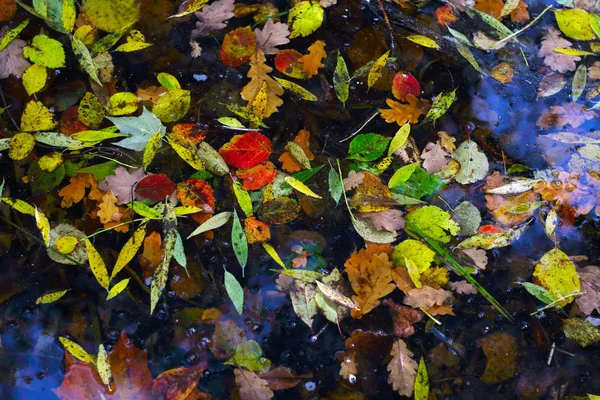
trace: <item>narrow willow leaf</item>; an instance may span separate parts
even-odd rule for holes
[[[301,182],[297,179],[293,177],[289,176],[288,176],[283,179],[287,183],[293,188],[298,191],[310,197],[312,197],[317,199],[321,199],[323,198],[311,190],[308,186]]]
[[[90,77],[94,82],[100,86],[103,86],[99,79],[97,70],[95,66],[91,55],[85,44],[75,37],[71,35],[71,42],[73,51],[77,58],[82,68]]]
[[[337,59],[336,66],[333,77],[334,90],[338,98],[342,103],[346,102],[349,96],[349,84],[350,78],[346,63],[345,62],[339,51],[338,51],[337,55]]]
[[[104,385],[109,385],[111,381],[112,377],[112,373],[111,368],[106,350],[102,344],[100,344],[98,349],[97,366],[98,375],[99,374]]]
[[[58,339],[65,348],[65,350],[69,353],[74,357],[81,361],[95,365],[96,361],[95,358],[88,353],[78,344],[64,337],[60,336]]]
[[[263,242],[262,241],[262,245],[265,250],[278,265],[285,269],[286,268],[284,263],[274,248],[269,243]]]
[[[332,168],[330,168],[328,176],[329,192],[334,201],[338,204],[343,192],[341,181],[339,176],[337,172]]]
[[[306,270],[294,269],[288,269],[282,270],[274,270],[274,272],[279,272],[292,277],[296,279],[311,283],[315,282],[318,279],[322,279],[323,274],[318,272]]]
[[[543,287],[529,282],[519,282],[519,284],[523,286],[528,292],[542,302],[546,304],[551,304],[557,301],[557,300],[553,294]]]
[[[439,49],[440,47],[434,40],[426,36],[420,35],[410,35],[405,38],[409,40],[424,47],[436,49]]]
[[[248,255],[248,244],[246,236],[236,211],[234,209],[233,218],[232,234],[231,235],[233,248],[235,255],[242,269],[242,275],[243,277],[247,261]]]
[[[90,241],[86,237],[85,243],[88,255],[88,259],[91,270],[98,282],[104,289],[108,290],[109,284],[110,279],[104,262],[102,258]]]
[[[595,53],[583,50],[571,48],[554,48],[553,51],[560,54],[563,54],[571,56],[581,56],[594,55]]]
[[[153,160],[156,154],[161,142],[162,131],[160,130],[153,134],[150,138],[146,144],[143,154],[143,160],[142,164],[145,171]]]
[[[40,143],[55,147],[62,147],[74,150],[86,147],[88,146],[84,143],[69,136],[58,132],[39,132],[34,134],[36,141]]]
[[[547,203],[544,201],[538,201],[534,202],[528,202],[520,204],[518,204],[507,209],[506,211],[511,214],[523,214],[531,212],[537,209]]]
[[[242,188],[242,184],[237,180],[233,180],[233,187],[236,198],[241,208],[248,218],[253,215],[253,210],[251,198],[248,192]]]
[[[231,212],[222,212],[215,215],[210,218],[195,229],[187,238],[188,239],[201,233],[216,229],[222,226],[228,222],[231,217],[233,213]]]
[[[445,94],[443,92],[439,93],[434,100],[432,105],[426,116],[425,121],[430,121],[435,122],[439,118],[445,114],[451,105],[454,101],[456,96],[456,92],[455,90],[449,93]]]
[[[0,51],[4,50],[8,44],[14,40],[25,28],[29,23],[30,22],[29,18],[27,18],[16,27],[7,31],[0,41]]]
[[[127,278],[120,281],[111,288],[108,293],[106,300],[110,300],[115,297],[126,289],[131,278]]]
[[[183,216],[196,213],[199,212],[203,212],[204,208],[192,206],[178,206],[173,209],[173,210],[176,216]]]
[[[575,73],[573,78],[572,87],[572,101],[575,102],[579,99],[585,88],[587,79],[587,69],[584,64],[580,64]]]
[[[395,134],[389,145],[387,156],[391,156],[394,152],[403,147],[406,143],[410,134],[411,128],[409,122],[400,127],[399,129]]]
[[[501,11],[501,12],[500,16],[503,17],[508,15],[514,10],[515,10],[518,5],[520,1],[521,0],[506,0],[506,1]]]
[[[317,167],[309,169],[310,170],[304,170],[296,173],[292,175],[293,177],[294,178],[301,182],[305,182],[318,172],[324,167],[324,164]],[[284,181],[281,185],[281,190],[286,190],[291,189],[291,187],[288,183]]]
[[[175,152],[185,161],[196,170],[204,170],[204,165],[202,161],[199,157],[197,153],[197,149],[195,145],[189,141],[185,142],[179,141],[172,137],[172,135],[168,135],[167,140]]]
[[[67,290],[51,291],[47,292],[43,294],[36,299],[36,304],[48,304],[56,302],[58,300],[64,296],[70,289],[65,289]]]
[[[158,219],[162,219],[162,214],[155,209],[143,203],[136,201],[132,201],[134,202],[128,204],[128,208],[129,207],[134,210],[134,212],[140,215],[145,218],[156,220]]]
[[[130,262],[138,251],[141,246],[146,235],[146,225],[144,224],[138,228],[125,244],[121,250],[119,254],[114,267],[111,274],[110,279],[111,280]]]
[[[232,274],[225,270],[224,275],[224,283],[227,293],[232,301],[237,311],[240,315],[243,313],[244,295],[243,289],[242,287],[233,274]]]
[[[359,310],[355,302],[351,299],[325,284],[318,281],[316,281],[317,286],[323,295],[328,299],[347,308]]]
[[[234,128],[245,128],[245,127],[238,119],[231,117],[222,117],[217,119],[218,122],[225,126],[226,126]]]
[[[49,240],[50,224],[48,218],[41,212],[36,208],[33,210],[35,211],[34,215],[38,229],[39,229],[43,239],[45,245],[48,246],[49,244]]]
[[[448,26],[449,27],[447,27],[452,36],[460,42],[467,46],[473,47],[473,45],[469,38],[467,36],[460,32],[455,30]]]
[[[597,15],[593,13],[589,13],[588,16],[588,20],[590,28],[593,30],[597,37],[600,37],[600,16]]]
[[[297,96],[304,100],[311,101],[316,101],[319,99],[314,94],[305,89],[301,86],[293,82],[281,78],[273,77],[279,83],[286,89]]]
[[[510,195],[514,194],[518,194],[526,192],[532,188],[537,184],[543,180],[540,179],[522,179],[491,189],[485,190],[485,193],[491,194]]]
[[[429,396],[429,386],[430,388],[429,382],[428,375],[425,362],[422,356],[421,358],[419,364],[419,365],[415,382],[414,399],[417,400],[427,400]]]
[[[553,208],[548,214],[546,218],[545,225],[545,232],[547,236],[550,240],[554,240],[554,232],[556,228],[558,225],[558,217],[557,213]]]
[[[379,57],[373,65],[369,72],[368,77],[368,87],[370,88],[380,79],[382,75],[382,71],[387,62],[390,53],[389,49],[386,53]]]
[[[14,209],[24,214],[35,216],[35,207],[24,201],[20,199],[16,199],[14,200],[7,197],[1,197],[0,200],[7,204]]]
[[[467,11],[471,17],[474,14],[478,16],[495,31],[496,35],[501,39],[503,39],[513,34],[513,32],[503,24],[490,15],[476,9],[477,8],[469,7],[468,6]]]
[[[179,230],[174,230],[176,238],[173,253],[173,257],[177,263],[185,269],[188,276],[189,276],[189,272],[187,270],[187,259],[184,248],[182,239],[178,231]]]
[[[155,271],[151,285],[151,293],[150,314],[151,316],[166,285],[169,269],[169,265],[172,257],[176,239],[176,227],[174,224],[167,232],[165,236],[164,242],[165,254],[161,262]]]
[[[460,54],[472,65],[475,70],[481,73],[483,73],[477,61],[472,53],[468,47],[458,40],[454,42],[455,46]]]
[[[311,169],[311,167],[310,162],[301,146],[297,144],[294,142],[288,142],[287,145],[292,155],[303,167],[307,169]]]

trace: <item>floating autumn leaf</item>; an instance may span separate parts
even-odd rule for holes
[[[156,377],[152,385],[152,393],[166,399],[185,399],[194,398],[201,399],[205,395],[198,390],[198,383],[203,372],[207,366],[202,363],[191,367],[182,367],[168,370],[163,372]]]
[[[219,55],[225,66],[234,68],[246,62],[255,51],[256,43],[256,36],[249,26],[238,28],[227,33],[222,43]]]
[[[533,215],[534,209],[521,213],[516,213],[513,211],[516,206],[537,201],[538,197],[536,193],[531,190],[528,190],[522,193],[513,195],[486,194],[486,206],[492,213],[495,219],[507,226],[515,226],[525,221]],[[489,176],[486,181],[485,192],[504,185],[504,180],[496,170],[493,175]]]
[[[574,128],[579,127],[587,121],[595,118],[599,115],[592,110],[586,108],[583,104],[574,103],[566,103],[561,106],[552,106],[543,113],[540,116],[536,122],[537,126],[543,129],[547,129],[552,127],[556,127],[556,129],[563,129],[566,125],[570,125]]]
[[[209,35],[213,31],[222,29],[227,26],[227,21],[234,16],[234,0],[219,0],[205,6],[199,11],[195,13],[196,17],[198,18],[198,22],[196,22],[196,28],[191,31],[190,38],[193,39]]]
[[[482,381],[489,385],[496,384],[513,378],[515,374],[516,370],[518,355],[518,348],[516,339],[507,332],[498,331],[485,336],[481,338],[477,341],[477,345],[481,347],[487,358],[486,368],[481,378]]]
[[[215,200],[212,187],[202,179],[190,178],[183,182],[178,183],[176,188],[177,198],[183,206],[196,207],[201,209],[208,213],[214,213],[215,207]]]
[[[235,381],[238,386],[241,400],[270,400],[274,395],[273,391],[268,387],[268,382],[260,377],[254,372],[241,368],[236,368],[234,371],[235,377]]]
[[[377,230],[390,232],[396,234],[398,230],[404,229],[405,222],[402,216],[403,214],[400,210],[394,209],[382,210],[384,211],[375,212],[361,213],[360,217],[364,219],[369,219]]]
[[[560,36],[560,32],[555,28],[548,25],[546,34],[541,42],[541,46],[537,55],[539,57],[544,57],[544,64],[548,66],[555,71],[563,73],[576,70],[576,62],[580,61],[581,57],[556,53],[553,49],[560,48],[571,48],[572,43]]]
[[[300,207],[297,202],[297,201],[288,197],[278,197],[278,198],[263,203],[258,211],[258,217],[263,221],[269,224],[283,224],[292,221],[297,218],[300,211]]]
[[[176,186],[169,177],[164,174],[149,174],[138,182],[135,188],[135,192],[137,196],[148,199],[158,201],[162,201],[166,198],[172,195],[175,190]]]
[[[62,43],[43,34],[40,34],[34,37],[30,45],[26,46],[23,50],[23,55],[28,59],[35,64],[51,68],[60,68],[65,66],[65,52]]]
[[[448,300],[452,298],[452,292],[442,289],[435,289],[427,285],[423,285],[422,287],[409,290],[403,301],[404,304],[414,308],[422,308],[429,309],[435,306],[441,306],[447,304]]]
[[[557,300],[573,294],[580,292],[581,288],[581,284],[574,264],[565,253],[556,248],[549,251],[541,258],[539,263],[535,267],[533,276],[537,283],[549,291]],[[559,303],[563,305],[570,304],[573,300],[573,296]]]
[[[14,39],[3,48],[0,52],[0,79],[5,79],[12,75],[17,78],[21,77],[25,70],[26,70],[32,65],[23,57],[23,49],[27,43],[20,39]],[[9,27],[6,25],[0,29],[0,40],[4,41]]]
[[[115,170],[114,175],[108,175],[99,185],[100,190],[111,191],[118,198],[117,205],[126,204],[135,199],[135,188],[139,181],[141,181],[146,175],[141,167],[134,170],[128,170],[124,167],[120,167]]]
[[[276,54],[279,50],[277,46],[286,44],[290,42],[288,38],[290,33],[287,24],[272,21],[274,19],[269,19],[265,24],[262,29],[256,28],[254,31],[255,34],[257,47],[261,49],[264,54]]]
[[[380,179],[375,175],[365,171],[362,173],[364,177],[360,184],[355,188],[355,192],[350,202],[350,206],[355,208],[362,213],[367,213],[384,211],[390,209],[394,203],[392,199],[392,194],[388,187],[382,183]]]
[[[455,178],[458,183],[464,184],[473,183],[482,179],[487,175],[489,168],[489,163],[485,154],[482,152],[474,141],[464,141],[452,154],[452,158],[460,163],[460,169]]]
[[[452,220],[450,214],[436,206],[424,206],[406,215],[405,219],[415,224],[428,236],[433,239],[447,244],[450,240],[450,237],[457,234],[460,230],[460,226]]]
[[[282,167],[285,171],[292,173],[300,171],[303,167],[303,166],[294,156],[289,147],[286,144],[285,148],[286,152],[285,152],[279,157],[279,161],[283,164]],[[309,130],[301,129],[292,142],[301,147],[301,148],[307,160],[314,160],[314,154],[309,150],[310,140],[310,134]]]
[[[277,170],[274,164],[268,161],[267,161],[246,169],[238,169],[235,174],[237,178],[242,179],[242,188],[245,190],[257,190],[272,182],[275,178],[277,174]]]
[[[291,29],[290,40],[291,38],[308,36],[319,28],[323,21],[324,11],[320,4],[315,2],[315,3],[308,1],[300,1],[291,9],[287,19]]]
[[[301,64],[302,71],[306,77],[306,78],[310,78],[318,73],[319,68],[321,68],[322,64],[322,60],[326,57],[325,46],[325,42],[321,40],[317,40],[308,48],[309,54],[302,56],[299,60]]]
[[[452,7],[449,3],[445,5],[437,8],[435,13],[436,19],[440,25],[445,26],[456,21],[457,19],[456,15],[452,11]]]
[[[413,335],[415,331],[413,324],[421,321],[423,317],[422,313],[409,307],[397,304],[392,299],[385,299],[382,303],[388,306],[394,323],[394,333],[397,337],[404,338]]]
[[[263,222],[256,219],[256,218],[252,216],[247,218],[244,222],[244,231],[246,235],[247,240],[249,244],[253,244],[259,242],[264,242],[270,240],[271,236],[270,231],[270,226]]]
[[[91,189],[88,195],[91,200],[101,200],[103,195],[95,178],[90,174],[85,174],[78,174],[74,177],[70,178],[70,184],[62,188],[58,193],[62,198],[61,207],[64,208],[69,208],[75,203],[79,203],[84,198],[87,187]]]
[[[52,112],[39,101],[32,100],[26,105],[21,118],[21,130],[27,132],[46,131],[54,129],[56,126],[56,122],[54,121]]]
[[[578,305],[582,313],[587,316],[592,314],[593,310],[600,311],[600,268],[596,266],[588,266],[578,270],[578,275],[580,279],[581,285],[582,296],[577,297],[575,301]]]
[[[283,93],[283,89],[280,84],[268,75],[273,69],[265,64],[266,59],[262,51],[259,48],[252,56],[250,60],[250,68],[246,76],[252,79],[242,90],[241,94],[244,99],[250,103],[254,101],[264,84],[266,84],[266,105],[262,114],[262,117],[266,118],[276,111],[279,106],[284,104],[280,97]]]
[[[249,132],[242,135],[236,135],[227,143],[219,149],[219,153],[225,160],[229,164],[237,168],[246,169],[251,168],[267,160],[272,151],[270,139],[258,132]]]
[[[394,77],[392,84],[392,93],[396,99],[398,99],[404,102],[408,101],[408,95],[419,96],[421,92],[420,85],[414,76],[408,73],[398,72]]]
[[[421,115],[425,114],[429,110],[430,102],[424,99],[420,99],[409,93],[406,96],[408,104],[403,104],[390,99],[385,100],[390,109],[379,109],[381,117],[388,123],[396,122],[400,126],[408,122],[413,123],[417,123]]]
[[[360,134],[355,137],[350,144],[349,153],[348,158],[360,161],[373,161],[382,156],[391,140],[390,138],[374,133],[369,133],[367,134]]]
[[[303,64],[302,60],[304,56],[296,50],[290,49],[286,49],[278,52],[274,60],[276,69],[280,72],[290,77],[297,79],[305,79],[308,77],[303,70]]]
[[[449,154],[443,149],[439,140],[435,143],[429,142],[421,154],[421,158],[424,160],[423,167],[428,173],[432,174],[438,172],[443,169],[447,166],[448,162],[446,158]]]
[[[413,353],[407,348],[406,344],[403,340],[398,338],[394,342],[390,353],[391,359],[388,364],[387,369],[390,373],[388,377],[388,383],[392,384],[394,390],[396,390],[400,395],[409,397],[413,394],[418,365],[413,359]]]

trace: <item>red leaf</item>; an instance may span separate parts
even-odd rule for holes
[[[304,57],[301,53],[295,50],[287,49],[278,52],[274,60],[276,69],[280,72],[288,76],[298,79],[304,79],[307,77],[303,71],[303,66],[302,57]]]
[[[274,164],[268,161],[267,162],[259,164],[251,168],[242,170],[242,169],[236,171],[236,176],[242,180],[242,188],[246,190],[257,190],[273,181],[277,174],[277,170]]]
[[[454,15],[452,11],[452,7],[448,4],[447,4],[436,9],[435,13],[436,17],[437,20],[440,25],[445,26],[449,23],[455,22],[457,19],[455,15]]]
[[[407,101],[407,96],[410,95],[417,97],[420,95],[421,91],[420,85],[416,78],[410,74],[406,73],[398,72],[395,76],[392,83],[392,92],[395,98],[403,101]]]
[[[249,26],[238,28],[228,33],[224,39],[219,54],[223,62],[226,66],[234,68],[246,62],[255,51],[256,43],[255,35]]]
[[[246,169],[251,168],[267,160],[272,150],[271,142],[267,137],[258,132],[249,132],[242,135],[236,135],[227,143],[220,148],[219,153],[227,163],[237,168]]]
[[[152,174],[139,181],[136,188],[136,192],[138,195],[151,200],[161,201],[172,194],[176,187],[172,180],[164,174]]]
[[[500,233],[503,231],[497,227],[493,225],[483,225],[479,227],[478,232],[480,234],[491,234]]]
[[[171,132],[174,137],[178,139],[186,139],[193,143],[193,144],[197,144],[203,141],[206,135],[207,131],[202,129],[201,125],[194,123],[180,123],[173,126]],[[184,142],[186,140],[180,140]]]
[[[177,185],[177,197],[183,206],[189,206],[201,208],[206,212],[213,213],[215,208],[215,200],[212,187],[203,180],[194,178],[191,178],[183,182],[182,182]]]

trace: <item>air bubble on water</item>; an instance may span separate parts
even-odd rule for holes
[[[349,375],[348,381],[352,384],[356,383],[357,379],[355,375]]]
[[[310,382],[306,382],[304,386],[307,391],[312,391],[316,389],[316,383],[312,381],[308,381]]]

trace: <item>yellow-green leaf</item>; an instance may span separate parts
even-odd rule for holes
[[[112,375],[111,367],[109,361],[108,356],[103,344],[100,344],[98,349],[97,366],[98,375],[99,374],[104,385],[109,385],[111,381]]]
[[[410,125],[411,124],[407,123],[400,127],[394,136],[389,146],[387,156],[391,156],[397,150],[404,146],[407,141],[410,134]]]
[[[88,255],[88,259],[90,267],[92,271],[98,282],[103,288],[108,290],[109,284],[110,279],[104,262],[102,258],[90,241],[86,237],[85,243]]]
[[[95,30],[92,25],[83,25],[78,27],[72,35],[77,38],[87,46],[92,46],[95,39],[94,34]]]
[[[250,196],[247,191],[242,188],[242,184],[237,180],[233,180],[233,187],[236,198],[241,208],[248,218],[253,215],[253,209],[251,200]]]
[[[273,78],[279,83],[286,89],[304,100],[311,101],[317,101],[318,99],[314,94],[305,89],[301,86],[295,83],[278,77]],[[220,119],[219,120],[221,123]]]
[[[402,183],[407,181],[412,175],[416,169],[419,163],[411,163],[413,164],[408,164],[400,168],[393,174],[388,183],[388,188],[392,188]]]
[[[429,396],[429,383],[428,374],[425,362],[423,357],[421,357],[419,365],[415,382],[414,400],[427,400]]]
[[[161,141],[162,132],[160,130],[153,134],[147,143],[144,149],[143,156],[143,160],[142,164],[145,171],[154,158],[160,145]]]
[[[337,59],[336,66],[333,77],[334,90],[338,98],[342,103],[346,102],[349,96],[349,85],[350,77],[345,60],[344,60],[339,51],[338,51],[337,55]]]
[[[76,18],[76,10],[74,0],[63,0],[61,6],[62,4],[61,13],[62,11],[61,18],[61,22],[64,33],[70,34],[73,30]]]
[[[152,109],[152,111],[162,122],[167,123],[174,122],[184,117],[189,109],[191,100],[190,91],[181,89],[175,89],[171,89],[157,100]]]
[[[187,238],[188,239],[201,233],[216,229],[222,226],[229,221],[232,215],[232,212],[222,212],[215,215],[210,218],[195,229]]]
[[[41,212],[36,208],[35,209],[34,215],[36,222],[36,224],[42,235],[43,240],[45,245],[48,246],[49,244],[49,240],[50,224],[48,218]]]
[[[325,284],[317,280],[316,282],[317,286],[322,294],[329,300],[348,308],[358,310],[356,303],[351,299]]]
[[[533,275],[541,286],[548,290],[554,297],[558,299],[581,291],[581,284],[574,264],[567,254],[556,248],[554,248],[546,253],[535,267]],[[574,298],[570,297],[560,304],[565,305],[572,302]]]
[[[442,92],[437,95],[434,100],[431,107],[426,116],[425,121],[430,121],[435,122],[439,118],[444,115],[454,101],[456,96],[456,90],[446,94]]]
[[[452,220],[450,214],[436,206],[424,206],[407,214],[405,219],[411,222],[423,231],[430,238],[447,244],[450,240],[450,237],[455,235],[460,231],[460,227],[456,222]]]
[[[64,296],[70,289],[65,289],[67,290],[50,291],[43,294],[36,299],[36,304],[49,304],[55,302]]]
[[[197,153],[197,149],[195,145],[189,141],[185,141],[179,140],[171,135],[167,135],[167,141],[179,156],[191,166],[197,170],[204,170],[204,165],[202,161],[199,157]]]
[[[174,214],[177,216],[182,216],[196,213],[205,211],[204,208],[200,207],[190,206],[178,206],[173,209]]]
[[[286,268],[284,263],[274,248],[269,243],[263,242],[261,244],[265,250],[278,265],[285,269]]]
[[[80,240],[73,236],[67,235],[68,236],[63,236],[57,239],[56,244],[56,249],[62,254],[69,254],[73,252]]]
[[[8,44],[14,40],[28,24],[30,20],[27,18],[16,27],[7,31],[0,41],[0,51],[4,50]]]
[[[209,0],[189,0],[181,5],[185,4],[184,9],[183,11],[177,14],[171,16],[167,19],[173,18],[176,18],[188,15],[201,9],[204,5],[208,3]]]
[[[109,32],[116,32],[133,24],[139,19],[141,11],[141,2],[138,0],[83,0],[81,11],[85,14],[94,25],[103,30]]]
[[[130,114],[136,112],[138,108],[139,101],[138,97],[134,93],[126,92],[119,92],[111,96],[109,100],[109,108],[111,116],[120,116]]]
[[[93,62],[91,55],[85,44],[78,39],[72,35],[71,42],[73,51],[77,58],[82,68],[97,85],[102,86],[102,84],[99,79],[97,69]]]
[[[122,292],[123,292],[128,285],[130,278],[127,278],[120,281],[111,288],[108,293],[106,300],[110,300],[115,297]]]
[[[323,21],[324,11],[318,2],[300,1],[291,9],[288,18],[288,23],[291,32],[289,38],[301,37],[308,36],[319,28]]]
[[[122,134],[106,130],[96,131],[98,130],[89,130],[77,133],[71,136],[73,138],[87,145],[93,145],[98,143],[104,140],[126,136]]]
[[[134,212],[140,215],[145,218],[151,219],[153,220],[162,219],[162,214],[158,211],[150,207],[143,203],[136,201],[134,201],[127,206],[131,207],[134,211]]]
[[[114,51],[119,52],[129,52],[138,51],[152,46],[152,43],[146,42],[145,37],[139,30],[131,30],[126,40],[126,43],[121,45],[117,47]]]
[[[13,160],[17,161],[25,159],[31,152],[34,148],[35,144],[35,137],[31,134],[21,132],[23,133],[18,133],[11,138],[10,143],[10,147],[8,153],[9,157]]]
[[[515,10],[518,5],[520,1],[521,0],[506,0],[506,1],[501,11],[500,17],[504,17],[508,15],[514,10]]]
[[[411,35],[406,38],[409,40],[424,47],[436,49],[440,48],[438,44],[432,39],[426,36],[420,35]]]
[[[385,53],[379,57],[373,65],[368,74],[368,87],[370,88],[380,79],[382,75],[382,71],[387,62],[390,52],[389,50]]]
[[[28,95],[32,95],[38,92],[46,85],[47,77],[47,71],[46,67],[37,64],[33,64],[26,70],[24,72],[22,76],[22,81]]]
[[[181,89],[181,86],[177,79],[172,75],[167,73],[162,72],[157,75],[157,79],[161,85],[167,89],[171,89],[175,88],[177,89]]]
[[[25,47],[22,54],[33,63],[50,68],[60,68],[65,66],[65,52],[61,43],[43,34],[39,34],[33,38],[31,44]]]
[[[125,244],[121,250],[119,254],[112,272],[110,277],[111,281],[131,260],[135,255],[137,253],[143,242],[143,240],[146,235],[146,225],[144,224],[138,228]]]
[[[587,69],[584,64],[580,64],[575,73],[573,78],[572,87],[572,98],[573,102],[577,101],[583,92],[585,88],[587,79]]]
[[[4,202],[10,206],[14,209],[24,214],[30,215],[33,216],[35,215],[35,207],[24,201],[20,199],[15,199],[15,200],[5,197],[0,197],[0,200]]]
[[[303,167],[307,169],[311,169],[311,167],[310,162],[305,153],[303,148],[299,145],[296,143],[291,141],[287,143],[288,148],[294,159],[298,161]]]
[[[78,344],[62,336],[58,338],[61,343],[65,348],[65,350],[71,354],[74,357],[81,361],[95,365],[95,358],[88,353]]]
[[[483,73],[477,61],[467,45],[466,45],[462,42],[458,40],[454,41],[455,46],[460,54],[471,64],[476,71]]]
[[[302,182],[295,178],[291,176],[288,176],[283,179],[287,183],[293,188],[298,191],[310,197],[320,199],[323,198],[314,192],[307,186]]]
[[[556,48],[552,50],[554,51],[554,52],[571,56],[581,56],[594,55],[594,53],[588,51],[571,48]]]
[[[51,130],[56,127],[56,123],[53,119],[53,115],[48,108],[44,106],[41,102],[32,99],[26,106],[21,117],[21,130],[26,132],[45,131]]]
[[[218,122],[226,126],[236,128],[245,128],[245,127],[238,119],[231,117],[220,117],[222,118],[218,118]]]
[[[81,100],[77,112],[79,121],[91,129],[98,129],[103,122],[106,112],[104,107],[95,94],[87,91]],[[79,133],[78,134],[77,139],[84,141]]]
[[[578,40],[593,40],[596,36],[589,22],[589,16],[588,12],[582,9],[563,9],[561,10],[555,10],[555,15],[558,26],[562,33],[566,35],[567,37]]]

